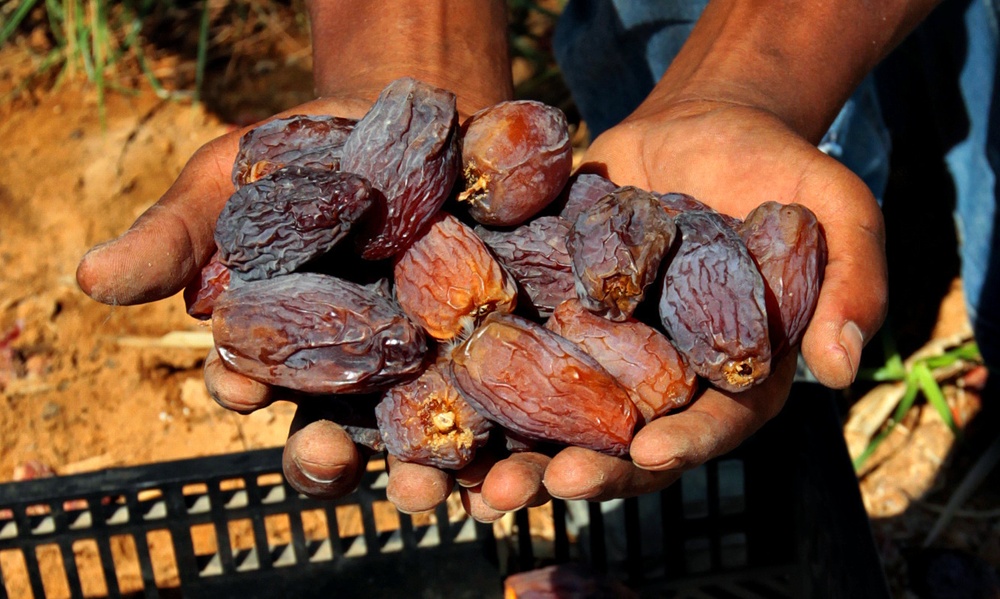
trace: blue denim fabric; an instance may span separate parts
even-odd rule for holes
[[[956,188],[955,216],[959,240],[964,291],[976,338],[987,364],[1000,368],[1000,243],[997,239],[997,195],[996,174],[1000,165],[1000,115],[997,96],[994,92],[998,65],[997,56],[998,43],[996,9],[991,1],[978,0],[970,3],[965,15],[967,53],[958,80],[968,119],[968,135],[949,150],[945,158]]]
[[[645,98],[681,47],[707,2],[676,0],[571,0],[562,14],[554,36],[554,52],[579,109],[594,137],[622,120]],[[955,218],[961,244],[962,274],[968,307],[980,348],[989,365],[1000,367],[1000,246],[994,238],[997,223],[995,173],[1000,166],[1000,107],[993,94],[997,62],[997,9],[992,0],[967,0],[965,16],[967,47],[959,83],[969,126],[968,134],[944,156],[953,177],[957,194]],[[843,163],[865,181],[880,201],[888,179],[891,147],[873,77],[869,76],[851,96],[818,147]]]

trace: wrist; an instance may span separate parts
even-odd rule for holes
[[[465,116],[494,103],[511,98],[513,94],[507,43],[506,3],[501,0],[435,0],[427,2],[374,2],[350,0],[312,0],[309,5],[313,45],[315,90],[318,96],[351,96],[373,101],[388,82],[400,77],[409,76],[456,93],[460,113]]]
[[[749,107],[769,113],[783,121],[792,131],[817,144],[845,102],[863,78],[929,11],[938,0],[886,1],[875,6],[863,0],[828,2],[817,0],[790,2],[770,0],[713,0],[708,6],[682,49],[639,112],[668,106],[708,102]]]

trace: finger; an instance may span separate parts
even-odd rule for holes
[[[504,512],[495,509],[491,507],[483,500],[481,492],[481,486],[473,486],[466,488],[460,488],[460,495],[464,509],[474,520],[485,523],[491,523],[496,521],[504,516]]]
[[[348,494],[356,488],[365,470],[368,453],[362,453],[344,430],[334,422],[323,418],[321,411],[311,407],[299,406],[293,420],[283,454],[283,471],[288,482],[298,491],[309,496],[324,499],[332,499]]]
[[[630,447],[631,460],[640,468],[653,471],[680,471],[690,469],[734,449],[780,411],[786,401],[794,374],[796,357],[789,355],[774,365],[771,375],[760,385],[739,393],[728,393],[709,388],[693,401],[685,410],[653,420],[635,435]]]
[[[431,510],[446,500],[453,488],[453,479],[449,474],[437,468],[401,461],[389,455],[387,461],[389,478],[386,491],[388,500],[404,513],[417,513]]]
[[[860,179],[852,175],[843,177],[843,183],[838,192],[849,200],[836,202],[836,207],[816,208],[827,240],[829,258],[815,312],[802,340],[802,353],[809,368],[821,383],[831,388],[845,388],[853,382],[857,374],[864,345],[877,332],[885,317],[887,302],[887,268],[885,254],[885,237],[882,213],[870,192]],[[820,187],[802,189],[802,201],[815,204],[829,190]],[[842,169],[837,163],[833,168]]]
[[[218,354],[217,350],[213,348],[209,353],[205,361],[204,374],[207,389],[211,397],[223,407],[241,414],[248,414],[262,408],[269,406],[275,399],[272,387],[248,378],[227,368]]]
[[[469,464],[455,472],[455,479],[458,484],[463,487],[471,487],[481,485],[489,472],[497,462],[505,457],[500,455],[486,448],[478,450],[473,461]]]
[[[681,470],[653,471],[640,469],[629,460],[611,456],[579,447],[568,447],[553,457],[544,475],[544,485],[550,494],[561,499],[583,499],[593,501],[602,501],[607,499],[633,496],[662,489],[675,481],[681,474]]]
[[[221,208],[232,193],[231,170],[238,148],[240,132],[236,131],[216,139],[199,149],[188,162],[175,182],[158,202],[152,206],[120,237],[92,248],[82,259],[77,270],[77,280],[82,290],[97,301],[114,305],[128,305],[153,301],[173,295],[195,276],[215,250],[214,225]]]
[[[550,457],[532,452],[514,453],[508,458],[498,461],[487,474],[481,487],[482,500],[493,509],[500,512],[507,512],[543,504],[551,498],[542,482]]]

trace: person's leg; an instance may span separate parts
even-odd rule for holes
[[[996,174],[1000,168],[1000,106],[996,95],[998,39],[996,25],[996,7],[989,0],[977,0],[971,3],[965,15],[968,43],[965,63],[959,75],[959,86],[966,105],[969,125],[969,134],[946,154],[946,161],[953,177],[956,189],[956,222],[960,245],[961,271],[966,301],[975,336],[985,361],[993,369],[1000,368],[1000,242],[997,238],[997,185]]]

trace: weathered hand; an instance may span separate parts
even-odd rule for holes
[[[84,256],[76,272],[79,285],[88,295],[101,302],[114,305],[130,305],[155,301],[171,296],[189,284],[215,251],[214,230],[217,217],[233,190],[231,171],[243,130],[229,133],[206,144],[193,155],[175,182],[158,202],[152,206],[120,237],[95,247]],[[357,447],[340,427],[324,417],[323,411],[312,406],[299,405],[284,453],[284,472],[291,484],[304,493],[320,497],[342,496],[354,489],[364,468],[369,453]],[[223,406],[241,413],[249,413],[282,398],[277,390],[227,370],[213,349],[205,363],[205,379],[210,394]],[[333,114],[355,118],[363,116],[371,102],[350,98],[322,98],[292,109],[283,114]]]
[[[743,106],[712,102],[688,102],[661,109],[643,107],[626,121],[597,138],[586,153],[583,169],[602,173],[619,185],[632,185],[657,192],[685,192],[727,214],[742,217],[763,201],[798,202],[813,210],[824,229],[830,252],[818,306],[800,347],[807,364],[821,383],[837,389],[849,385],[856,375],[862,347],[881,325],[886,304],[886,275],[881,212],[868,189],[854,174],[793,132],[770,113]],[[686,410],[657,419],[637,432],[631,447],[631,460],[614,458],[581,448],[567,448],[553,457],[541,474],[537,469],[503,486],[481,486],[475,499],[484,506],[510,506],[509,498],[533,496],[541,484],[552,497],[602,500],[659,490],[675,481],[682,472],[733,449],[781,410],[789,392],[795,368],[794,351],[775,365],[767,381],[742,393],[725,393],[710,388],[701,393]]]

